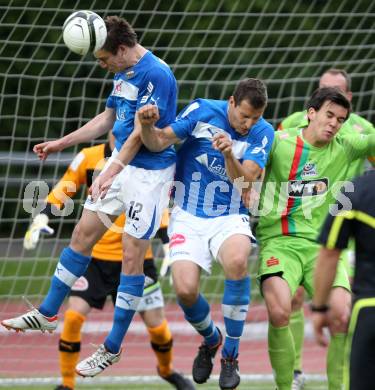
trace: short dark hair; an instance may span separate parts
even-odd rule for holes
[[[233,94],[235,106],[239,105],[243,100],[247,100],[250,105],[255,109],[265,108],[267,104],[267,98],[268,100],[266,84],[262,81],[258,79],[248,78],[247,79],[241,80],[236,87]]]
[[[101,49],[109,52],[116,55],[119,46],[123,44],[128,47],[134,47],[137,43],[137,36],[134,30],[130,24],[124,19],[117,16],[109,16],[105,18],[105,22],[107,30],[107,37],[105,42]]]
[[[326,74],[336,75],[340,75],[343,76],[346,82],[347,88],[347,90],[343,92],[347,92],[351,91],[351,78],[347,72],[343,69],[335,68],[331,68],[325,71],[324,72],[321,77]]]
[[[320,109],[326,101],[330,101],[347,109],[347,114],[345,120],[349,117],[351,110],[351,104],[349,100],[345,96],[338,88],[328,87],[320,88],[315,90],[308,102],[306,107],[308,111],[308,109],[313,108],[317,111],[321,110]]]

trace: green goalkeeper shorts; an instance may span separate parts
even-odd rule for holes
[[[261,243],[259,257],[260,263],[257,277],[259,282],[265,275],[281,273],[282,277],[288,284],[293,296],[300,285],[304,287],[310,297],[313,297],[313,289],[314,269],[320,245],[304,238],[285,236],[281,236],[272,238]],[[342,287],[350,291],[350,286],[347,271],[343,261],[339,261],[335,280],[333,286],[336,287]]]

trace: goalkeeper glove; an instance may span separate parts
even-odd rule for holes
[[[54,231],[51,227],[48,226],[49,218],[45,213],[36,215],[28,229],[25,235],[23,245],[25,249],[29,250],[35,248],[39,240],[41,233],[45,233],[49,235],[53,235]]]

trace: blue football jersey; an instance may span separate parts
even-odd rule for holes
[[[115,138],[115,146],[118,151],[134,129],[134,120],[136,111],[142,106],[148,104],[157,104],[160,115],[160,119],[156,124],[157,127],[163,128],[175,120],[177,103],[177,84],[173,73],[166,63],[161,60],[150,52],[147,52],[136,65],[114,75],[113,88],[111,93],[106,102],[107,107],[114,109],[116,113],[116,118],[113,129],[113,133]],[[166,168],[175,162],[175,152],[174,147],[170,147],[163,151],[156,153],[150,151],[143,145],[130,164],[137,167],[153,170]]]
[[[272,126],[262,118],[253,126],[246,135],[241,135],[230,126],[227,115],[228,101],[197,99],[184,109],[178,116],[171,126],[177,137],[184,141],[177,153],[177,159],[175,181],[174,200],[176,204],[186,211],[199,217],[207,218],[240,213],[246,214],[247,210],[242,202],[240,194],[228,177],[226,171],[224,157],[221,153],[213,148],[212,143],[213,136],[219,132],[226,133],[233,142],[232,150],[234,155],[241,163],[245,160],[251,160],[258,164],[262,169],[265,167],[274,137],[274,131]]]

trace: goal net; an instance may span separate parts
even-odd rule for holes
[[[172,67],[179,84],[179,109],[196,97],[227,99],[238,81],[246,77],[256,77],[265,80],[268,86],[269,102],[265,116],[275,127],[290,113],[302,110],[306,99],[318,85],[319,76],[328,68],[343,68],[352,76],[353,110],[374,123],[375,117],[375,50],[374,31],[375,3],[371,0],[292,1],[250,0],[161,1],[129,0],[90,1],[56,0],[0,1],[0,89],[0,171],[1,202],[0,207],[0,320],[25,311],[22,295],[37,305],[47,290],[61,248],[68,244],[72,230],[81,211],[84,191],[75,199],[75,213],[55,223],[55,236],[43,238],[35,250],[25,251],[22,244],[31,216],[25,209],[23,200],[26,186],[33,181],[44,181],[51,190],[82,145],[52,156],[42,165],[32,152],[32,146],[45,140],[58,138],[74,130],[103,110],[106,98],[111,89],[111,75],[99,67],[92,56],[81,57],[69,52],[63,43],[61,28],[66,17],[77,9],[91,9],[102,16],[117,15],[125,17],[134,27],[141,43],[167,62]],[[59,375],[57,345],[60,326],[56,335],[42,335],[38,333],[17,334],[0,329],[1,377],[12,378]],[[267,316],[255,281],[256,267],[256,250],[249,263],[252,280],[252,302],[240,352],[240,365],[242,374],[272,374],[267,355]],[[122,362],[109,370],[108,375],[155,375],[155,361],[142,323],[138,317],[129,330]],[[189,374],[193,357],[200,341],[177,307],[173,291],[166,277],[162,282],[167,306],[166,311],[175,340],[175,367]],[[110,302],[104,311],[90,313],[83,331],[83,355],[90,353],[90,342],[100,343],[109,329],[112,317],[112,308]],[[213,274],[202,279],[202,290],[213,306],[213,316],[223,328],[220,306],[224,275],[216,265]],[[324,351],[314,345],[307,315],[303,369],[309,374],[324,373]],[[161,258],[161,246],[155,241],[155,257]]]

